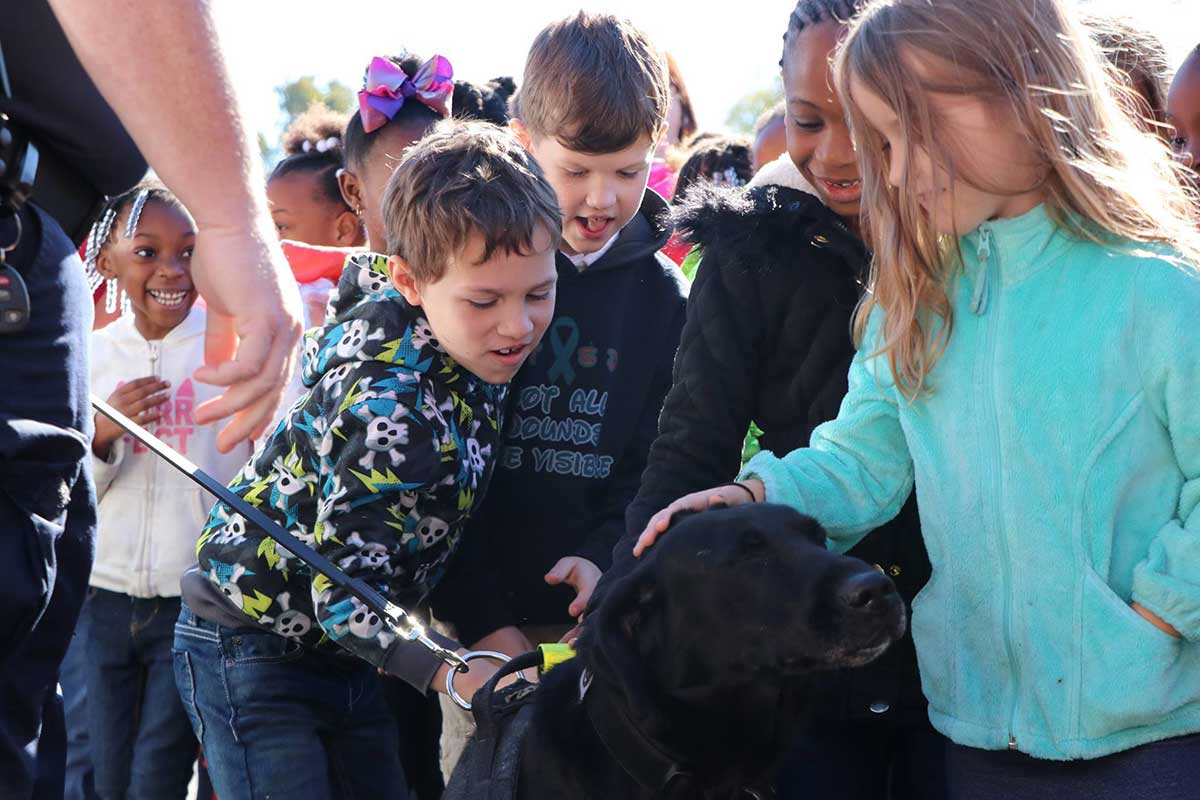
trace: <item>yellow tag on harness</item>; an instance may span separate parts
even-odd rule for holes
[[[551,644],[539,644],[538,647],[542,654],[542,664],[540,671],[544,673],[556,666],[570,660],[575,657],[576,653],[574,649],[570,645],[563,643],[555,643]]]

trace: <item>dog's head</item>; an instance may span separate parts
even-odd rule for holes
[[[644,675],[660,691],[680,697],[692,691],[765,682],[779,683],[822,669],[862,665],[873,660],[906,631],[905,607],[889,578],[860,560],[827,551],[824,531],[815,521],[781,505],[754,504],[678,516],[673,525],[628,573],[618,577],[589,619],[578,646],[586,659],[637,694],[636,686],[629,686],[629,675]]]

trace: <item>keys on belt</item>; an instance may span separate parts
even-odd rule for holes
[[[0,212],[0,335],[20,331],[28,324],[30,313],[30,304],[28,292],[24,280],[14,267],[6,261],[7,254],[15,249],[20,240],[23,230],[20,213],[4,207]]]

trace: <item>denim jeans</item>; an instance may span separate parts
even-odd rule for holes
[[[385,703],[378,671],[365,662],[319,652],[260,627],[228,628],[198,617],[184,604],[175,631],[175,672],[179,693],[206,755],[210,777],[220,800],[265,800],[269,798],[408,800],[400,757],[396,724]]]
[[[1156,742],[1097,759],[1060,762],[1037,759],[1018,752],[981,750],[950,744],[947,750],[947,777],[950,800],[995,800],[1014,798],[1022,800],[1192,800],[1200,795],[1200,733]]]
[[[175,687],[171,651],[174,625],[181,604],[178,598],[137,598],[101,589],[92,589],[84,608],[82,629],[85,639],[89,734],[97,794],[105,800],[184,800],[199,748]]]
[[[87,709],[85,641],[81,613],[81,622],[62,662],[59,679],[59,686],[64,709],[66,728],[66,755],[64,800],[99,800],[94,788],[94,773],[90,753]]]

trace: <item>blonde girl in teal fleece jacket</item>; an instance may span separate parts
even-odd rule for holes
[[[1011,772],[1031,771],[1013,797],[1043,796],[1030,786],[1058,792],[1063,779],[1111,762],[1100,757],[1122,752],[1141,789],[1119,797],[1194,797],[1199,783],[1179,781],[1177,769],[1200,770],[1200,711],[1200,287],[1196,220],[1165,147],[1124,115],[1112,75],[1066,0],[883,0],[867,5],[839,52],[837,73],[862,161],[865,211],[875,249],[870,292],[856,317],[860,345],[839,417],[814,431],[810,447],[783,456],[763,452],[746,466],[741,482],[681,498],[651,520],[634,553],[650,545],[678,509],[764,500],[792,505],[826,525],[832,546],[845,550],[897,512],[915,481],[934,576],[914,604],[912,626],[933,724],[955,742],[963,796],[981,797],[967,762],[985,750],[1014,750]],[[1163,751],[1138,746],[1169,739],[1179,757],[1161,765]],[[1168,782],[1143,796],[1149,772]],[[1093,786],[1079,796],[1107,797]]]

